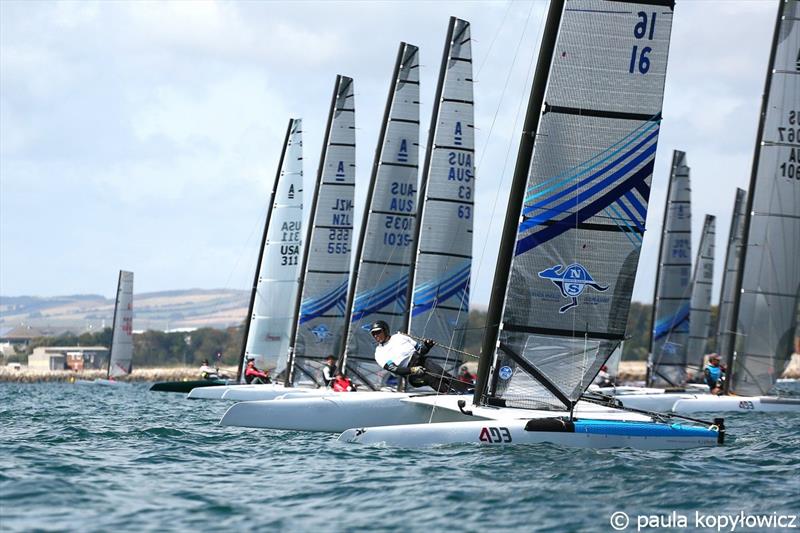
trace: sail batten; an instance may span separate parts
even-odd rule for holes
[[[496,346],[488,336],[482,351],[478,399],[507,406],[558,409],[571,408],[624,337],[645,221],[659,130],[662,100],[672,14],[645,3],[592,0],[552,2],[541,49],[552,54],[544,63],[540,54],[525,130],[536,132],[533,143],[521,142],[509,210],[514,212],[519,180],[526,180],[519,220],[507,216],[497,269],[509,271],[505,295],[493,290],[488,321],[501,320]],[[519,162],[528,160],[527,150],[533,150],[527,175],[519,171]],[[505,300],[497,318],[496,301],[501,295]],[[547,71],[546,89],[540,76]],[[639,61],[645,47],[646,61]],[[537,121],[530,114],[541,113]]]

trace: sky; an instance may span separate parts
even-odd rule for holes
[[[449,15],[472,22],[476,115],[476,202],[472,303],[483,308],[488,301],[505,207],[546,6],[545,1],[403,2],[237,2],[195,1],[36,2],[0,0],[0,294],[43,296],[92,293],[112,297],[120,268],[135,271],[135,292],[201,288],[247,289],[251,285],[268,199],[289,117],[303,118],[305,190],[312,190],[336,73],[354,77],[357,132],[356,228],[359,221],[398,43],[404,41],[420,46],[422,118],[424,144]],[[693,251],[697,251],[704,214],[717,215],[717,254],[714,302],[718,297],[735,187],[747,188],[777,1],[682,0],[675,9],[657,159],[634,300],[649,302],[652,296],[670,160],[673,149],[685,150],[692,177]]]

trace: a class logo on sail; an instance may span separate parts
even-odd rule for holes
[[[559,313],[563,314],[568,310],[578,305],[577,297],[582,294],[586,286],[588,286],[600,292],[606,291],[608,286],[604,287],[596,283],[585,267],[577,263],[573,263],[568,266],[562,271],[562,265],[560,264],[537,273],[540,278],[549,280],[558,287],[563,297],[571,298],[571,303],[564,306],[559,309]]]
[[[319,325],[309,330],[314,334],[317,343],[322,343],[329,339],[332,335],[330,329],[324,324],[319,324]]]

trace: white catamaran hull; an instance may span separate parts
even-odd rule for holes
[[[708,413],[731,412],[789,412],[800,413],[800,399],[794,399],[764,396],[754,397],[730,396],[717,396],[708,395],[692,399],[682,399],[677,401],[671,410],[676,413],[685,414],[703,412]]]
[[[471,415],[463,413],[458,406],[459,399],[471,404],[471,396],[445,395],[425,395],[391,392],[363,392],[359,393],[333,393],[319,397],[299,397],[293,393],[271,401],[242,402],[231,406],[220,421],[220,425],[302,431],[341,432],[353,427],[395,425],[458,421],[480,419],[510,418],[517,419],[536,417],[548,412],[519,409],[504,409],[481,407],[469,407]],[[624,414],[628,419],[649,420],[648,417],[627,413],[589,403],[579,402],[575,412],[594,416],[599,413],[613,417]]]
[[[594,448],[681,449],[709,446],[719,444],[718,432],[710,429],[646,422],[577,420],[573,423],[556,421],[552,414],[550,419],[486,421],[466,421],[449,423],[357,428],[347,430],[339,436],[339,440],[347,443],[376,444],[413,448],[452,444],[508,445],[547,443],[573,447]]]

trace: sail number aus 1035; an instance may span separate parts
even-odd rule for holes
[[[649,71],[650,63],[649,55],[652,50],[651,46],[643,46],[640,51],[638,45],[634,45],[632,49],[629,66],[629,72],[634,74],[637,69],[640,74],[645,74]],[[646,35],[648,40],[652,42],[654,35],[656,20],[656,12],[652,12],[649,18],[647,13],[639,11],[638,16],[640,20],[634,27],[633,34],[636,39],[643,39]]]

